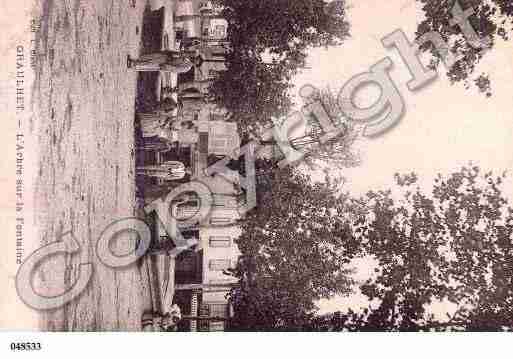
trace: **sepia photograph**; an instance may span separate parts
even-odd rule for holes
[[[4,163],[1,168],[3,249],[0,309],[0,329],[51,332],[418,332],[513,332],[513,0],[24,0],[17,4],[4,0],[0,24],[7,35],[2,41],[2,95]],[[45,350],[40,342],[10,342],[10,352]]]

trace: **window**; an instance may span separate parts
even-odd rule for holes
[[[167,33],[166,33],[163,38],[163,48],[167,50],[169,49],[169,37]]]
[[[215,28],[215,37],[218,38],[224,38],[225,36],[225,26],[223,25],[216,25]]]
[[[224,149],[226,148],[229,141],[227,138],[212,138],[211,142],[211,146],[215,148],[219,148]]]
[[[209,304],[210,314],[211,317],[225,318],[227,313],[228,307],[228,305],[223,303],[218,303],[220,304],[215,303],[217,304]]]
[[[218,225],[230,224],[231,223],[231,219],[229,218],[216,217],[212,217],[211,220],[211,224]]]
[[[214,304],[209,304],[209,312],[211,317],[222,318],[226,318],[228,313],[228,305],[224,303],[216,303]],[[223,321],[212,321],[211,323],[210,321],[209,331],[213,332],[218,331],[224,331],[225,329],[225,322]]]
[[[222,195],[218,195],[214,194],[213,197],[213,205],[214,207],[218,207],[220,209],[225,209],[236,208],[238,207],[238,203],[236,198],[232,196]],[[232,171],[234,172],[227,172],[224,174],[228,177],[233,177],[234,173],[237,177],[239,173]]]
[[[210,260],[209,263],[209,269],[212,271],[222,271],[227,269],[230,268],[230,260],[228,259],[217,259],[213,260]]]
[[[192,200],[178,204],[176,211],[176,216],[174,217],[178,220],[186,220],[196,215],[200,208],[200,205],[198,200]]]
[[[224,322],[210,322],[210,326],[209,331],[212,332],[221,332],[225,330],[225,326]]]
[[[210,120],[213,121],[224,121],[225,119],[224,115],[220,114],[212,113],[210,115]],[[211,71],[213,71],[212,69]]]
[[[230,237],[210,237],[209,242],[209,246],[215,248],[221,248],[230,247],[231,242]]]

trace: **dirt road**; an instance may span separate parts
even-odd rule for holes
[[[136,215],[134,167],[134,109],[137,75],[126,68],[127,53],[137,57],[139,53],[143,13],[146,3],[140,0],[132,7],[133,0],[43,0],[35,7],[41,18],[41,30],[37,43],[39,57],[34,93],[34,106],[38,115],[32,124],[34,133],[38,138],[40,159],[35,197],[38,212],[37,223],[42,245],[55,241],[64,232],[71,230],[81,244],[82,253],[75,256],[58,256],[44,264],[36,279],[36,285],[46,295],[54,295],[73,284],[79,274],[78,265],[82,260],[93,263],[95,272],[88,287],[78,299],[62,308],[42,314],[40,327],[47,330],[140,330],[141,312],[151,307],[146,266],[140,263],[121,270],[114,270],[103,266],[95,256],[94,246],[104,228],[115,220]]]

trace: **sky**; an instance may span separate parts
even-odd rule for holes
[[[484,171],[493,170],[498,174],[513,168],[513,55],[513,42],[498,42],[496,47],[488,52],[476,70],[476,74],[488,73],[492,82],[493,97],[489,98],[479,93],[475,87],[467,89],[461,84],[450,84],[442,67],[436,80],[431,84],[413,93],[405,87],[411,76],[396,50],[387,50],[381,43],[382,38],[397,29],[402,29],[411,42],[421,16],[414,0],[349,0],[348,19],[351,25],[351,38],[338,48],[312,50],[308,60],[308,67],[295,79],[296,89],[308,83],[320,88],[329,86],[336,94],[348,80],[355,75],[369,70],[371,66],[389,55],[395,64],[391,74],[405,102],[406,112],[399,125],[375,139],[366,139],[359,145],[363,163],[358,167],[342,171],[347,180],[346,189],[355,195],[365,194],[369,190],[385,189],[393,186],[393,174],[413,172],[419,173],[421,186],[428,189],[437,173],[450,174],[470,162],[480,166]],[[358,298],[353,297],[321,302],[321,311],[330,311],[360,303]],[[358,104],[370,106],[379,97],[379,91],[370,89],[357,97]],[[504,187],[505,194],[513,201],[513,173],[510,173]],[[366,265],[360,265],[358,278],[364,279],[368,274]]]

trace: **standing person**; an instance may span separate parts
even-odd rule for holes
[[[161,135],[163,130],[170,128],[171,118],[164,115],[159,114],[155,113],[141,113],[137,115],[143,138],[148,138],[157,137]]]
[[[138,114],[139,123],[141,130],[143,141],[139,147],[148,150],[155,150],[158,148],[162,148],[167,149],[163,152],[169,151],[173,148],[179,148],[179,128],[176,127],[178,122],[175,117],[167,117],[154,113],[152,114]]]
[[[139,72],[153,72],[157,71],[179,73],[185,73],[192,69],[194,64],[185,53],[168,50],[158,52],[143,55],[138,59],[131,59],[129,54],[127,58],[127,67]]]
[[[169,181],[175,180],[179,180],[184,178],[186,174],[191,174],[190,169],[186,169],[183,163],[178,161],[168,161],[158,165],[137,167],[137,174],[161,179]]]

